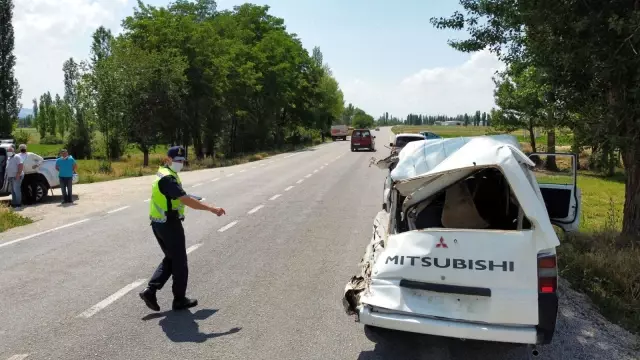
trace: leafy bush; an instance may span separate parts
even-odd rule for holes
[[[50,145],[59,145],[64,144],[64,140],[57,137],[53,135],[46,135],[45,137],[41,138],[40,142],[41,144]]]
[[[31,138],[31,136],[28,131],[22,130],[17,130],[13,135],[17,144],[28,144]]]

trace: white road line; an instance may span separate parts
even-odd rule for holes
[[[199,248],[199,247],[203,245],[202,243],[198,243],[193,245],[188,248],[187,247],[186,253],[188,254]]]
[[[246,169],[244,169],[239,172],[242,173],[246,171]]]
[[[223,232],[231,228],[237,224],[238,222],[239,221],[234,221],[224,226],[217,231],[219,232]]]
[[[42,235],[69,227],[83,223],[90,220],[89,218],[71,223],[64,225],[51,229],[20,238],[18,239],[3,243],[0,244],[0,248],[16,243],[22,241],[30,239],[40,235]]]
[[[145,279],[139,279],[134,282],[127,285],[102,301],[93,306],[77,316],[78,317],[88,318],[94,315],[128,293],[129,292],[142,284],[147,280]]]
[[[17,354],[8,358],[7,360],[22,360],[26,359],[29,355],[30,354]]]
[[[221,178],[216,178],[214,179],[213,179],[209,182],[214,182],[219,180]]]
[[[317,173],[318,171],[318,169],[317,169],[313,171],[313,173]]]
[[[202,185],[203,185],[203,183],[199,183],[194,185],[193,184],[192,188],[198,187]]]
[[[281,196],[281,194],[277,194],[273,196],[268,200],[274,200]]]
[[[312,174],[309,174],[305,175],[305,178],[308,178],[312,176]]]
[[[259,205],[255,207],[249,211],[248,212],[247,214],[252,214],[256,212],[265,206],[263,205]]]
[[[285,187],[285,191],[288,191],[292,189],[293,187],[294,189],[294,186],[290,186],[286,188]]]
[[[150,200],[151,199],[148,199],[144,200],[144,202],[149,202]]]
[[[124,206],[119,208],[106,212],[108,213],[106,214],[111,214],[119,211],[124,210],[130,207],[131,206]]]
[[[324,166],[322,166],[321,165],[320,170],[324,169]]]
[[[304,180],[305,179],[301,179],[297,181],[296,184],[301,184]]]
[[[292,154],[284,157],[285,159],[288,158],[298,155],[298,153],[294,154]]]
[[[234,175],[234,173],[232,173],[225,176],[230,177]]]
[[[251,169],[256,169],[256,166],[252,166],[254,167],[251,167]]]
[[[330,164],[326,163],[323,165],[327,166]]]

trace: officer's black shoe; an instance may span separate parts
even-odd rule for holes
[[[152,310],[157,311],[161,310],[157,301],[156,292],[154,289],[146,288],[146,289],[139,293],[140,298],[145,302],[146,306]]]
[[[190,299],[186,297],[185,298],[179,299],[174,299],[173,302],[173,310],[182,310],[197,306],[198,304],[197,300],[195,299]]]

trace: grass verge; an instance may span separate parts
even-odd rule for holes
[[[7,230],[12,228],[29,224],[33,222],[31,219],[22,216],[11,210],[3,204],[0,208],[0,232],[3,232]]]
[[[122,157],[120,161],[90,160],[78,160],[79,183],[91,183],[114,180],[121,178],[135,177],[155,174],[163,158],[163,153],[158,153],[150,154],[149,163],[149,167],[143,167],[143,155],[140,153],[131,153]],[[223,167],[241,164],[261,160],[282,153],[303,149],[304,147],[293,148],[278,150],[260,152],[229,158],[206,158],[202,160],[196,160],[190,161],[189,165],[182,171],[190,171],[211,168]],[[319,145],[320,141],[315,141],[311,146]],[[329,137],[328,141],[332,141]]]

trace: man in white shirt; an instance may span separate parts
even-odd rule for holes
[[[18,207],[22,206],[21,191],[21,184],[23,176],[23,164],[24,162],[21,156],[14,153],[14,149],[12,146],[8,148],[7,154],[9,157],[6,167],[6,171],[9,188],[11,192],[12,197],[11,204],[12,207]],[[26,145],[25,150],[26,152]]]

